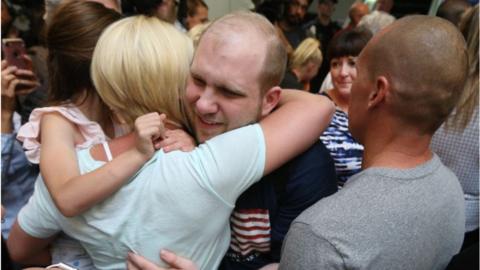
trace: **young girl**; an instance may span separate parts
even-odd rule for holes
[[[49,50],[48,62],[50,86],[49,101],[52,106],[34,110],[31,114],[29,122],[19,130],[18,139],[22,141],[28,158],[33,163],[40,163],[41,175],[55,204],[63,216],[71,217],[80,214],[109,196],[127,181],[150,157],[152,153],[146,153],[140,148],[133,148],[119,156],[101,168],[85,175],[80,175],[75,151],[126,133],[122,126],[113,121],[113,114],[98,96],[90,78],[90,67],[93,51],[100,35],[107,26],[121,18],[120,14],[97,3],[81,1],[68,1],[57,8],[53,14],[47,32],[47,46]],[[62,237],[54,246],[52,253],[53,262],[64,261],[82,269],[92,267],[90,260],[79,246]],[[136,132],[151,139],[159,137],[161,130],[158,128],[152,132]],[[152,121],[160,122],[161,118],[157,115]]]

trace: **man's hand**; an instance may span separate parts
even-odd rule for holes
[[[167,268],[160,267],[141,256],[136,254],[130,253],[128,254],[127,267],[128,270],[198,270],[198,267],[191,261],[185,258],[178,256],[174,253],[163,249],[160,253],[160,258],[165,262],[171,266]]]
[[[146,160],[150,159],[158,148],[159,143],[159,139],[166,137],[165,136],[165,128],[163,122],[163,120],[167,117],[163,114],[161,115],[155,112],[156,113],[151,113],[138,117],[135,121],[135,129],[136,141],[135,148]]]
[[[185,131],[181,129],[177,129],[173,130],[166,130],[164,139],[159,142],[158,148],[162,148],[165,153],[172,152],[170,151],[180,150],[184,152],[188,152],[192,151],[195,147],[196,143],[193,137],[191,136]]]

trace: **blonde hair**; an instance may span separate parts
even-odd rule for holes
[[[312,61],[320,65],[321,65],[323,59],[322,54],[320,50],[320,43],[317,39],[313,38],[307,38],[302,41],[299,45],[294,51],[290,60],[290,64],[289,65],[290,69],[298,68]]]
[[[187,127],[187,120],[182,101],[189,72],[189,67],[193,53],[192,43],[188,37],[177,30],[170,24],[162,21],[155,17],[148,17],[141,15],[122,19],[108,27],[99,39],[93,55],[91,74],[95,86],[100,96],[107,105],[124,119],[128,124],[132,125],[137,117],[149,112],[165,113],[169,119]]]
[[[459,23],[459,28],[466,40],[467,44],[467,51],[469,63],[469,69],[467,78],[464,89],[456,106],[455,113],[448,118],[446,124],[446,128],[453,128],[462,129],[466,127],[471,120],[476,108],[479,106],[479,28],[479,7],[478,4],[476,6],[465,11]]]
[[[192,40],[195,48],[197,47],[199,42],[200,38],[205,30],[207,29],[210,24],[210,22],[206,22],[208,23],[204,23],[198,24],[192,28],[187,32],[187,34]]]

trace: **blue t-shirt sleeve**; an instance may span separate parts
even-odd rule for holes
[[[18,221],[21,228],[28,234],[34,237],[41,238],[47,238],[61,231],[61,228],[58,222],[58,213],[42,179],[38,178],[35,184],[35,189],[33,194],[28,202],[20,211],[18,215]]]
[[[213,192],[232,207],[240,194],[262,177],[265,166],[266,150],[264,136],[261,128],[259,124],[254,124],[231,131],[215,137],[204,144],[200,145],[195,151],[194,156],[197,169],[202,173],[201,181],[203,186]]]

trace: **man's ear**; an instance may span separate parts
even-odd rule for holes
[[[280,99],[282,89],[278,86],[274,87],[270,88],[264,95],[262,99],[262,105],[261,116],[262,118],[268,115],[277,105]]]
[[[390,90],[391,85],[390,84],[387,78],[383,76],[380,76],[376,78],[376,80],[374,89],[370,92],[369,96],[368,107],[370,109],[376,107],[382,102],[384,102],[385,99],[387,94]]]

